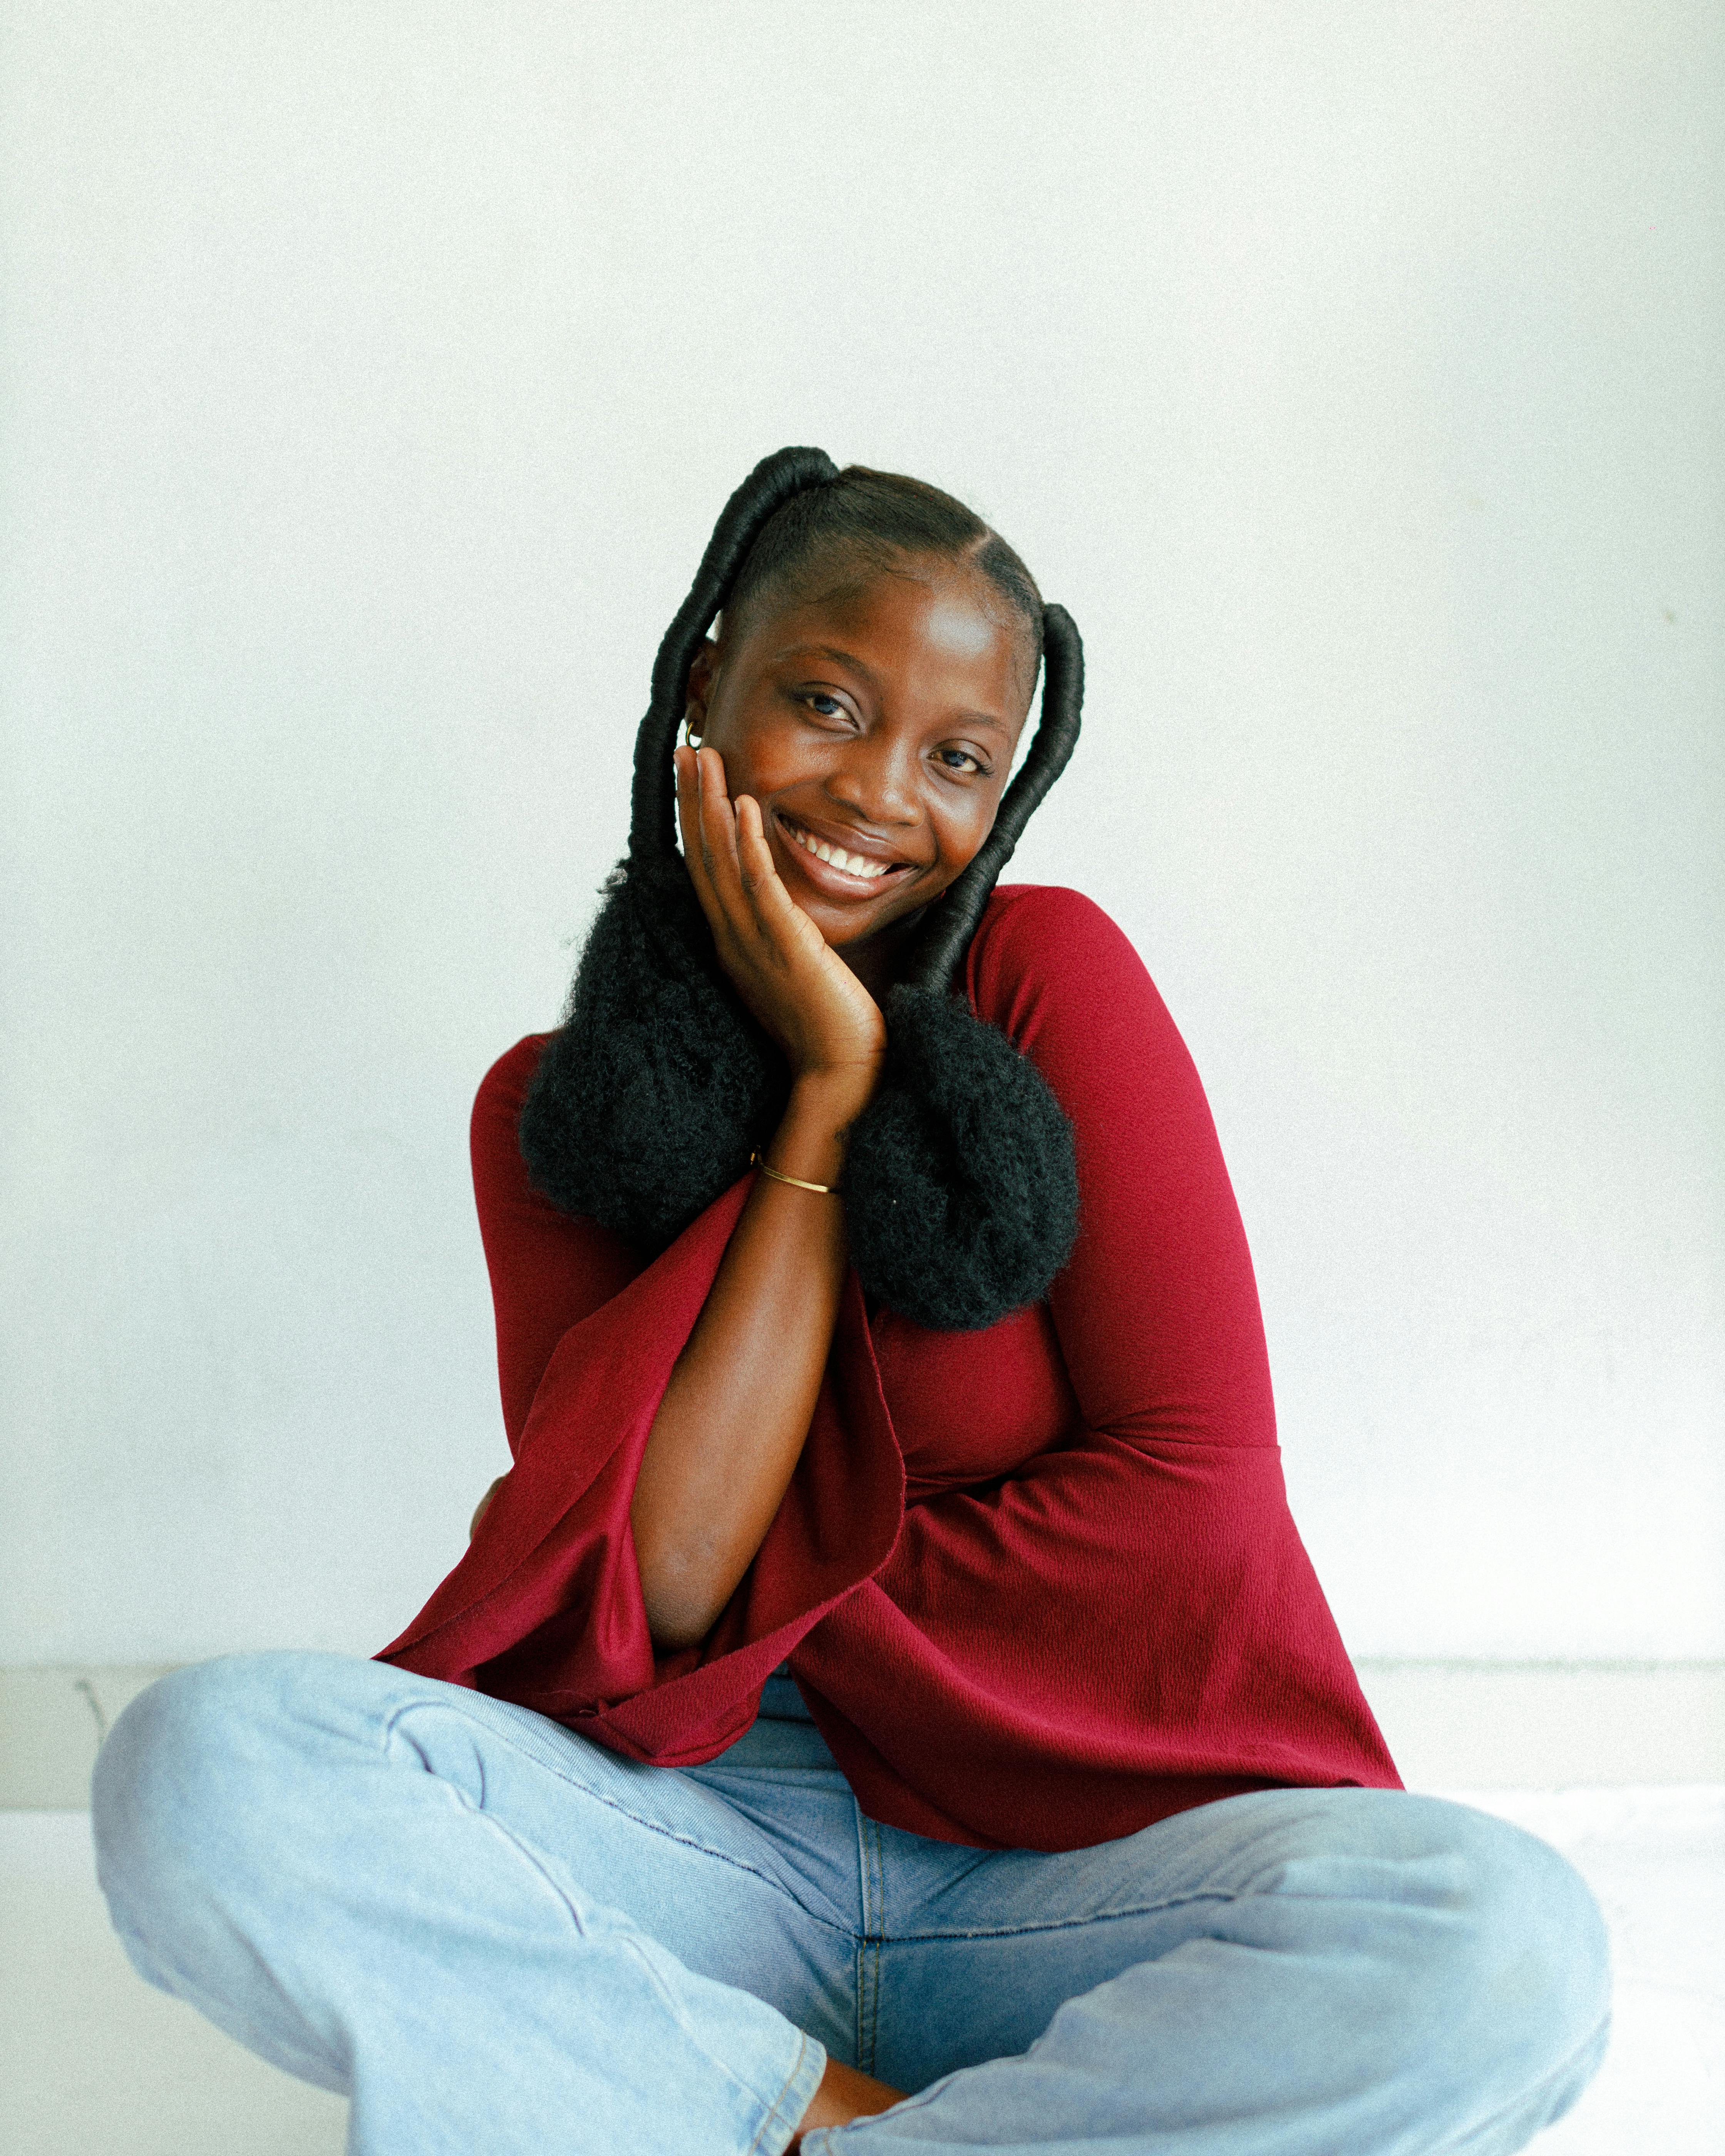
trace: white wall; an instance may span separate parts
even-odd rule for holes
[[[1091,684],[1086,747],[1020,854],[1025,875],[1084,886],[1127,926],[1189,1034],[1215,1106],[1260,1267],[1296,1508],[1351,1644],[1363,1654],[1676,1656],[1721,1654],[1721,684],[1722,18],[1705,2],[1011,5],[193,4],[3,8],[4,480],[5,1467],[0,1659],[136,1661],[286,1641],[371,1650],[403,1623],[459,1548],[466,1512],[504,1456],[465,1153],[467,1101],[490,1057],[555,1014],[597,880],[622,844],[629,752],[654,649],[726,492],[762,451],[793,439],[947,483],[999,522],[1086,633]]]

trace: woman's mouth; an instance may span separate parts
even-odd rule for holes
[[[779,811],[776,819],[783,832],[802,853],[826,873],[814,873],[812,879],[820,886],[877,890],[886,878],[911,865],[905,861],[860,853],[824,837]]]

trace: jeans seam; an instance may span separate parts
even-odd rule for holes
[[[875,1892],[880,1898],[879,1945],[875,1945],[875,1979],[869,2003],[869,2073],[880,2063],[880,1996],[886,1989],[886,1844],[877,1824],[870,1823],[875,1847]]]
[[[792,1902],[814,1922],[843,1936],[852,1928],[814,1910],[783,1884],[748,1861],[644,1816],[577,1779],[533,1748],[523,1745],[508,1732],[464,1715],[458,1702],[413,1698],[393,1711],[381,1725],[382,1749],[386,1748],[399,1722],[417,1711],[450,1712],[496,1738],[518,1756],[530,1760],[581,1794],[649,1832],[746,1873]],[[1205,1900],[1230,1901],[1240,1897],[1230,1892],[1211,1892],[1138,1903],[1050,1922],[906,1933],[900,1942],[906,1944],[1036,1935],[1147,1915]],[[867,1912],[868,1889],[867,1843],[872,1825],[857,1807],[861,1882],[864,1898],[864,1933],[852,1937],[885,1936],[870,1933]],[[581,1743],[593,1743],[574,1732],[567,1732]]]
[[[639,1938],[624,1933],[619,1942],[639,1964],[676,2027],[700,2055],[711,2062],[731,2085],[758,2106],[761,2097],[703,2041]],[[434,1776],[456,1802],[506,1841],[539,1878],[567,1915],[577,1937],[588,1938],[589,1930],[574,1905],[533,1847],[491,1813],[475,1804],[459,1787],[442,1776]]]
[[[464,1716],[471,1727],[485,1727],[487,1736],[495,1736],[518,1755],[545,1768],[571,1788],[645,1830],[746,1873],[795,1905],[811,1921],[841,1935],[849,1932],[850,1928],[814,1910],[781,1882],[742,1859],[645,1817],[586,1784],[501,1732]],[[381,1727],[382,1748],[386,1748],[399,1722],[413,1712],[424,1711],[461,1713],[458,1705],[418,1698],[407,1702],[391,1714]]]
[[[977,1928],[902,1933],[895,1936],[894,1943],[907,1946],[930,1943],[1018,1938],[1086,1928],[1094,1924],[1114,1922],[1208,1902],[1230,1903],[1242,1897],[1226,1891],[1211,1890],[1090,1913],[1081,1917],[1038,1923]]]
[[[875,1974],[870,1998],[870,2071],[872,2074],[879,2057],[879,2025],[882,1991],[884,1988],[884,1957],[886,1938],[886,1900],[885,1875],[884,1843],[878,1823],[870,1822],[874,1850],[878,1914],[875,1951]]]
[[[878,1994],[880,1974],[880,1925],[884,1915],[880,1887],[879,1839],[873,1824],[853,1800],[857,1830],[860,1926],[856,1935],[857,1973],[855,2010],[855,2049],[857,2070],[871,2074],[875,2066],[878,2029]]]
[[[798,2047],[792,2066],[770,2107],[762,2117],[750,2143],[747,2156],[752,2156],[759,2148],[763,2136],[781,2115],[786,2095],[796,2079],[809,2053],[810,2040],[807,2033],[798,2030]],[[793,2128],[797,2122],[792,2121]]]

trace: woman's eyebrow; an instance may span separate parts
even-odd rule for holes
[[[876,677],[870,668],[853,654],[838,647],[816,644],[799,644],[774,654],[773,663],[779,663],[789,658],[807,654],[834,660],[849,667],[865,680],[872,689],[878,690],[879,684]]]
[[[804,654],[826,658],[844,664],[861,677],[878,696],[880,685],[876,676],[863,661],[842,648],[817,644],[801,644],[786,648],[773,655],[774,665]],[[968,710],[953,715],[954,720],[992,729],[1004,737],[1010,737],[1010,729],[995,716],[978,711]]]

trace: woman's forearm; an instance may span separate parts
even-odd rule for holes
[[[827,1360],[846,1261],[842,1201],[759,1177],[738,1220],[702,1312],[677,1363],[650,1432],[631,1507],[631,1524],[650,1633],[661,1652],[697,1643],[711,1630],[765,1537],[801,1454]],[[871,1073],[837,1073],[798,1081],[783,1122],[764,1157],[783,1173],[829,1185],[839,1180],[846,1134],[873,1088]]]

